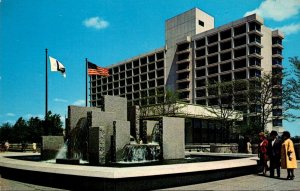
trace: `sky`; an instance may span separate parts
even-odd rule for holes
[[[48,48],[48,55],[57,59],[66,67],[66,79],[58,72],[50,72],[50,63],[48,67],[48,108],[54,113],[60,114],[63,121],[67,113],[67,105],[85,105],[85,58],[98,65],[105,67],[164,46],[165,42],[164,32],[165,28],[165,20],[196,7],[215,17],[215,27],[220,26],[239,19],[254,12],[264,18],[264,24],[273,29],[281,29],[285,34],[283,55],[285,58],[283,64],[285,68],[290,69],[289,57],[300,56],[300,0],[193,0],[95,0],[4,0],[0,0],[0,125],[6,122],[13,124],[20,117],[27,119],[35,116],[43,118],[45,111],[45,49]],[[292,122],[284,122],[284,127],[291,132],[291,136],[300,135],[300,120]],[[300,115],[299,110],[295,113]]]

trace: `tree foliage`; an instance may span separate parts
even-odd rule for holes
[[[291,62],[292,67],[289,71],[285,72],[285,76],[286,78],[284,82],[283,91],[283,111],[284,119],[290,121],[292,121],[300,118],[300,116],[295,114],[296,113],[292,111],[299,110],[300,108],[300,61],[298,57],[293,57],[289,58],[289,60],[290,64]]]
[[[28,120],[25,120],[25,119],[21,117],[16,121],[14,125],[12,125],[9,123],[5,123],[0,126],[0,142],[7,141],[14,143],[26,143],[35,142],[40,143],[41,141],[41,136],[48,135],[63,135],[63,132],[62,123],[60,119],[60,115],[56,114],[52,114],[49,110],[47,117],[47,122],[44,120],[40,119],[37,117],[32,117]]]
[[[160,102],[157,104],[141,105],[139,106],[140,114],[140,119],[142,119],[146,118],[150,116],[175,116],[178,111],[185,105],[184,103],[180,102],[179,95],[178,93],[172,90],[168,89],[166,89],[165,93],[159,92],[157,94],[162,96],[157,96],[162,98]],[[143,99],[149,99],[148,97],[144,97]],[[180,104],[175,104],[177,103],[182,103]]]
[[[276,104],[273,99],[273,94],[276,89],[274,85],[281,85],[282,74],[274,75],[270,72],[262,73],[262,76],[245,80],[246,79],[223,82],[213,82],[207,84],[208,95],[214,97],[214,99],[209,99],[209,101],[207,109],[212,113],[214,113],[221,125],[222,129],[228,129],[233,124],[228,121],[236,121],[242,117],[234,114],[237,110],[244,113],[244,121],[240,124],[241,134],[248,135],[256,134],[266,129],[268,123],[272,122],[273,104]],[[281,96],[280,86],[278,92]]]
[[[216,122],[219,122],[221,129],[221,143],[227,142],[230,134],[234,129],[235,123],[243,117],[242,112],[238,112],[234,109],[242,105],[246,100],[244,92],[243,92],[247,86],[245,83],[249,83],[244,80],[236,80],[238,81],[218,82],[213,81],[207,84],[208,95],[214,97],[211,99],[209,99],[207,108],[205,107],[208,111],[214,115]],[[234,96],[234,91],[240,91],[240,94]]]
[[[272,73],[265,73],[259,78],[255,79],[254,83],[253,84],[255,85],[250,86],[249,91],[249,96],[250,112],[254,112],[257,116],[256,120],[249,122],[253,124],[250,125],[254,125],[258,127],[258,132],[261,131],[265,131],[266,128],[268,123],[272,122],[272,118],[271,115],[273,111],[273,103],[274,105],[273,92],[276,90],[273,90],[275,82],[276,84],[278,80],[282,80],[280,76],[272,75]],[[280,88],[279,91],[281,91]]]

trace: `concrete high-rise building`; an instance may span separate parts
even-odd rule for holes
[[[275,75],[282,73],[282,40],[284,36],[279,30],[273,31],[264,25],[264,20],[256,14],[250,15],[233,22],[214,28],[214,17],[196,8],[195,8],[169,19],[165,23],[165,46],[144,54],[137,56],[116,64],[108,66],[110,73],[110,77],[104,77],[92,76],[90,83],[90,102],[91,106],[101,106],[101,95],[113,95],[126,97],[128,101],[128,105],[147,105],[161,103],[164,99],[163,95],[167,87],[180,93],[180,99],[188,103],[204,105],[216,105],[220,98],[210,94],[207,87],[207,83],[216,82],[226,82],[236,80],[249,80],[259,78],[266,73],[271,73]],[[274,83],[273,92],[273,111],[270,116],[271,121],[267,126],[267,130],[275,130],[282,131],[282,101],[281,78]],[[260,105],[252,105],[246,104],[237,106],[233,109],[246,109],[248,118],[255,117],[255,113],[262,111]],[[243,90],[234,90],[234,96],[240,96],[239,91],[245,91]]]

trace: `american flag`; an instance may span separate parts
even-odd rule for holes
[[[97,65],[92,63],[88,61],[88,75],[91,76],[95,75],[104,76],[109,76],[109,70],[107,68],[103,68],[98,66]]]

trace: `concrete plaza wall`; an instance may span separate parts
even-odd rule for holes
[[[64,145],[64,140],[63,136],[42,136],[42,143],[41,154],[42,160],[46,160],[53,159],[55,158],[58,152]]]
[[[111,138],[110,138],[113,134],[113,121],[117,118],[115,117],[115,113],[109,112],[95,111],[91,111],[89,112],[88,113],[88,121],[89,127],[101,127],[102,130],[99,134],[95,131],[89,131],[89,137],[95,137],[95,139],[104,139],[101,141],[105,142],[103,144],[105,145],[103,155],[105,156],[101,156],[99,157],[104,158],[105,162],[110,160]],[[97,144],[94,145],[92,142],[89,142],[89,148],[96,147],[91,150],[99,150],[99,145]],[[94,157],[99,158],[98,156],[98,152],[95,157],[94,154],[96,153],[89,153],[89,157],[96,158]],[[105,136],[101,133],[102,132],[104,132]],[[103,165],[103,162],[99,163]]]
[[[116,119],[120,120],[127,121],[127,99],[122,97],[115,96],[111,96],[105,95],[104,98],[104,107],[103,107],[105,112],[114,112],[116,115]]]
[[[89,130],[89,163],[93,165],[95,165],[99,164],[104,165],[105,163],[105,135],[105,129],[102,125],[101,127],[90,127]]]
[[[130,123],[131,122],[127,121],[116,120],[116,133],[115,138],[116,156],[116,160],[118,161],[122,160],[123,151],[123,147],[127,144],[130,144]]]
[[[184,118],[166,117],[162,117],[163,133],[162,143],[163,149],[163,158],[166,159],[180,159],[185,157],[185,152],[184,154],[185,148],[185,142],[184,133],[185,123]]]
[[[72,106],[68,106],[68,121],[70,130],[71,130],[77,126],[78,126],[80,121],[87,118],[87,112],[92,111],[101,111],[101,109],[100,108],[92,107],[73,106]]]
[[[105,164],[112,160],[113,157],[117,161],[122,160],[123,148],[125,145],[130,143],[130,123],[127,119],[127,100],[124,98],[109,96],[104,96],[104,111],[98,110],[92,110],[87,113],[88,119],[88,126],[93,128],[89,130],[89,146],[90,150],[89,153],[89,157],[92,161],[93,164]],[[114,121],[116,122],[115,129],[115,133],[114,130]]]

